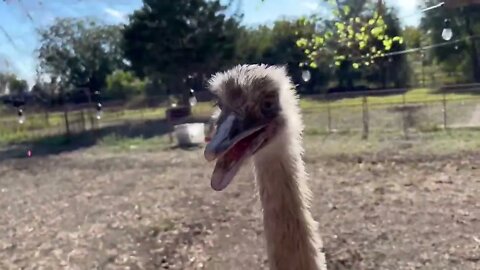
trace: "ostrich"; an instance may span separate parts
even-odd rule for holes
[[[218,106],[221,111],[211,138],[204,151],[206,161],[217,160],[211,179],[211,187],[218,192],[225,189],[235,176],[246,159],[252,157],[255,175],[262,205],[265,236],[270,269],[275,270],[326,270],[326,263],[321,240],[317,230],[317,224],[310,212],[309,208],[311,193],[306,181],[307,177],[302,157],[303,153],[302,138],[303,123],[294,86],[284,67],[267,65],[239,65],[225,72],[214,74],[209,82],[210,91],[218,97]]]

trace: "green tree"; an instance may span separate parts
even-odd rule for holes
[[[403,47],[403,39],[397,29],[389,30],[395,20],[391,12],[383,6],[381,1],[354,1],[350,0],[342,1],[336,1],[328,0],[334,19],[330,20],[325,20],[316,15],[300,20],[306,25],[324,26],[322,30],[312,35],[302,36],[297,40],[297,45],[304,50],[307,61],[301,65],[315,68],[319,66],[319,60],[328,59],[336,68],[340,86],[344,87],[353,88],[353,81],[355,77],[359,77],[359,72],[354,71],[362,67],[368,71],[383,68],[385,64],[383,58],[385,54],[399,49]]]
[[[433,44],[441,43],[445,42],[441,34],[445,26],[444,19],[450,19],[453,32],[453,36],[452,40],[460,40],[457,43],[446,46],[437,47],[433,49],[433,54],[437,60],[441,63],[445,70],[451,72],[456,71],[467,76],[471,80],[480,82],[480,46],[478,42],[478,36],[480,33],[480,5],[470,5],[451,9],[441,8],[431,12],[425,13],[421,21],[421,29],[426,33],[430,33],[429,37]],[[426,0],[424,6],[431,6],[439,3],[441,1],[435,0]]]
[[[264,25],[260,25],[260,26],[253,28],[242,27],[238,32],[236,43],[235,56],[235,62],[240,63],[245,63],[262,62],[265,54],[273,45],[273,32],[271,28]]]
[[[10,95],[21,95],[27,92],[28,90],[28,84],[26,80],[20,79],[14,74],[10,73],[0,73],[0,94],[6,94],[7,90],[7,86]]]
[[[302,49],[297,46],[297,35],[313,35],[316,31],[315,26],[310,24],[305,25],[298,21],[287,21],[281,20],[274,23],[272,30],[272,40],[271,45],[265,52],[263,56],[263,61],[267,63],[276,64],[283,64],[288,66],[289,71],[292,75],[294,80],[301,83],[300,91],[307,93],[319,92],[320,91],[327,86],[330,80],[331,70],[327,61],[323,58],[317,60],[318,67],[310,70],[311,78],[307,83],[303,82],[301,76],[303,69],[299,67],[299,63],[302,63],[304,58],[304,53]]]
[[[154,74],[167,84],[168,90],[177,93],[184,93],[188,90],[186,78],[190,75],[201,77],[232,62],[235,54],[235,41],[237,36],[239,24],[237,17],[227,18],[225,14],[226,7],[217,0],[210,1],[202,0],[181,0],[175,1],[153,0],[144,0],[143,7],[135,12],[130,18],[130,23],[124,28],[124,45],[126,58],[130,60],[134,71],[141,76]]]
[[[318,68],[311,70],[311,81],[307,84],[302,81],[301,74],[303,70],[299,67],[299,63],[304,62],[304,55],[303,50],[296,45],[297,37],[298,34],[312,34],[316,29],[311,25],[304,25],[295,20],[278,20],[271,26],[263,25],[247,28],[245,27],[240,30],[236,45],[236,54],[235,63],[262,63],[280,65],[286,65],[295,82],[301,84],[299,90],[304,93],[310,93],[321,90],[328,84],[329,80],[330,71],[326,62]]]
[[[28,90],[28,84],[26,80],[19,79],[15,77],[9,81],[9,85],[11,93],[11,94],[16,95],[21,95],[27,92]]]
[[[324,56],[330,54],[333,58],[335,65],[339,67],[343,63],[348,62],[355,70],[362,66],[369,66],[374,62],[377,57],[383,56],[386,52],[390,51],[395,43],[403,43],[403,38],[398,36],[389,36],[387,33],[388,26],[385,22],[384,18],[385,8],[380,4],[372,14],[368,5],[367,1],[361,1],[354,5],[348,1],[342,2],[329,0],[328,2],[333,5],[332,12],[336,18],[331,21],[325,21],[317,16],[313,16],[309,19],[303,19],[304,23],[318,24],[324,22],[326,23],[326,29],[322,34],[316,33],[309,37],[302,37],[297,41],[298,46],[304,49],[310,66],[314,68],[317,66],[317,59],[322,51]]]
[[[111,99],[121,99],[125,100],[129,98],[143,94],[145,90],[146,81],[138,78],[130,71],[117,70],[107,77],[107,84],[105,96]]]
[[[41,44],[39,51],[39,55],[40,65],[42,72],[59,78],[62,91],[76,87],[87,87],[91,92],[101,90],[105,85],[105,78],[114,70],[123,67],[123,54],[121,50],[121,30],[118,26],[106,25],[99,25],[95,21],[84,19],[65,18],[63,19],[57,19],[50,27],[40,30]]]
[[[406,46],[410,48],[417,48],[421,46],[421,42],[423,33],[422,32],[419,28],[411,26],[410,26],[403,28],[403,32],[402,35],[404,39]]]
[[[9,81],[10,81],[12,77],[15,77],[15,75],[8,73],[0,73],[0,95],[2,94],[6,94],[7,90],[7,86],[9,85]]]

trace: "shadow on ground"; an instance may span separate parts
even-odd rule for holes
[[[146,139],[164,135],[172,131],[172,126],[164,119],[156,119],[154,120],[127,122],[121,124],[111,125],[93,130],[84,131],[67,136],[63,134],[48,136],[29,141],[19,144],[12,145],[0,150],[0,162],[5,160],[19,158],[28,158],[27,152],[30,150],[36,157],[41,156],[57,155],[63,153],[91,147],[97,144],[103,138],[111,135],[115,135],[124,138],[136,138],[140,137]],[[189,117],[180,123],[187,123],[200,122],[207,123],[208,117]]]
[[[449,85],[447,85],[443,86],[437,89],[436,89],[435,93],[440,94],[463,94],[476,95],[480,95],[480,83],[472,83],[470,84]]]

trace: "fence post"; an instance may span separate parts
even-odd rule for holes
[[[332,132],[331,119],[331,113],[330,102],[327,98],[327,119],[328,129],[328,133],[331,133]]]
[[[49,108],[45,109],[44,115],[45,121],[46,126],[49,127],[50,123],[49,122],[49,113],[48,109]]]
[[[66,104],[62,105],[64,106],[63,110],[65,125],[65,130],[67,138],[70,138],[71,132],[70,133],[70,128],[68,114],[68,108]]]
[[[363,120],[363,128],[362,139],[364,140],[368,139],[369,133],[369,118],[368,105],[367,96],[363,96],[362,101]]]
[[[443,96],[442,102],[443,104],[443,122],[444,130],[447,130],[447,103],[446,94],[444,91]]]
[[[86,123],[84,109],[81,109],[81,118],[82,128],[82,132],[86,130]]]
[[[403,131],[405,139],[408,139],[408,128],[406,116],[406,97],[405,92],[402,96],[402,104],[403,102],[402,111],[402,119]]]

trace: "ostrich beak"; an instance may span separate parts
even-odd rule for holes
[[[252,155],[258,150],[265,140],[266,136],[262,136],[267,124],[250,123],[244,119],[240,119],[233,114],[229,114],[220,124],[211,140],[207,145],[204,152],[205,160],[212,161],[218,158],[211,180],[211,185],[214,190],[218,191],[222,190],[228,186],[245,160]]]

